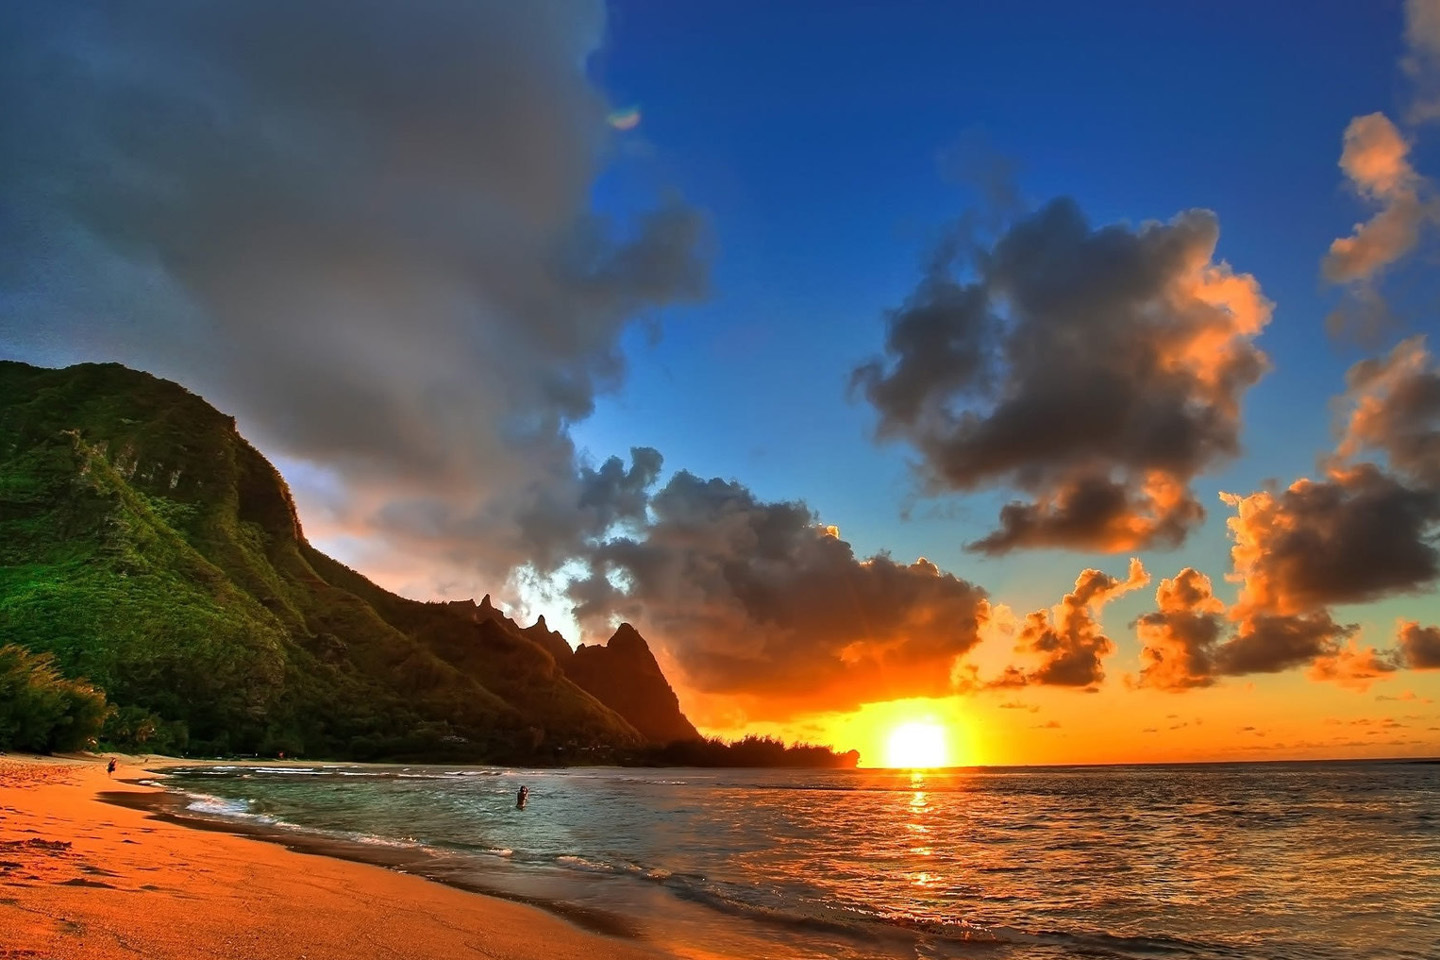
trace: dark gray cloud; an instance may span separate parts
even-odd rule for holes
[[[1440,491],[1440,367],[1432,364],[1424,336],[1416,335],[1400,342],[1386,356],[1357,362],[1347,373],[1347,391],[1344,400],[1350,414],[1337,455],[1343,460],[1369,450],[1384,453],[1390,470],[1417,489]]]
[[[1338,624],[1324,611],[1305,615],[1255,614],[1242,621],[1235,634],[1215,651],[1216,672],[1227,675],[1241,675],[1279,672],[1310,663],[1321,657],[1333,655],[1340,649],[1340,643],[1354,634],[1357,628],[1353,625]]]
[[[1440,376],[1420,336],[1400,342],[1388,355],[1356,363],[1347,374],[1347,389],[1338,402],[1345,421],[1336,453],[1327,459],[1323,479],[1299,479],[1283,490],[1268,489],[1245,495],[1221,494],[1236,513],[1229,521],[1233,575],[1242,587],[1229,611],[1212,595],[1209,579],[1189,568],[1157,592],[1158,611],[1144,615],[1137,622],[1144,645],[1139,684],[1177,690],[1211,684],[1217,676],[1277,672],[1308,664],[1310,677],[1360,690],[1416,661],[1406,643],[1420,644],[1419,662],[1425,662],[1423,630],[1402,630],[1399,648],[1382,650],[1355,643],[1356,626],[1336,623],[1330,608],[1430,590],[1440,578],[1440,465]],[[1222,616],[1235,624],[1228,638],[1219,641]]]
[[[1141,670],[1133,685],[1177,692],[1214,685],[1220,677],[1280,672],[1309,664],[1309,678],[1361,690],[1394,672],[1401,665],[1395,653],[1357,645],[1353,640],[1357,626],[1337,624],[1325,607],[1306,614],[1259,613],[1237,605],[1231,613],[1240,617],[1238,624],[1228,624],[1225,604],[1214,596],[1210,579],[1192,568],[1185,568],[1173,579],[1163,580],[1156,595],[1158,609],[1139,617],[1136,624],[1141,644]]]
[[[1244,577],[1243,601],[1248,609],[1280,613],[1300,612],[1331,604],[1372,601],[1393,594],[1423,590],[1440,575],[1440,556],[1430,536],[1440,519],[1440,491],[1409,487],[1374,464],[1362,463],[1354,467],[1335,471],[1325,480],[1298,480],[1282,491],[1264,491],[1230,499],[1238,514],[1230,521],[1236,570]]]
[[[922,559],[905,565],[883,554],[860,560],[834,528],[821,526],[806,504],[763,502],[741,484],[716,478],[705,480],[682,470],[650,499],[650,520],[632,536],[613,537],[597,545],[589,558],[594,574],[570,586],[581,623],[604,628],[615,616],[634,621],[665,644],[691,687],[701,692],[745,696],[752,717],[783,717],[802,710],[845,709],[859,703],[948,693],[954,659],[974,646],[989,610],[983,591]]]
[[[1424,626],[1414,621],[1401,622],[1398,634],[1398,643],[1405,665],[1413,669],[1427,670],[1440,668],[1440,627],[1432,626]]]
[[[266,449],[316,465],[337,478],[322,511],[339,531],[379,538],[388,554],[495,576],[533,555],[558,557],[566,530],[590,531],[592,517],[634,515],[633,501],[612,508],[598,503],[594,476],[580,474],[568,428],[623,377],[620,333],[645,311],[703,294],[703,220],[677,199],[667,199],[632,223],[610,223],[589,210],[589,191],[609,151],[605,101],[584,72],[605,31],[600,0],[543,3],[345,0],[224,4],[48,0],[5,4],[0,17],[0,342],[6,352],[44,361],[118,359],[181,380],[230,410]]]
[[[1440,3],[1435,0],[1405,0],[1405,28],[1406,54],[1400,63],[1413,84],[1407,119],[1416,124],[1440,119]]]
[[[1238,453],[1240,399],[1267,369],[1267,359],[1252,341],[1269,320],[1270,308],[1254,279],[1213,260],[1219,226],[1208,211],[1187,211],[1168,223],[1092,228],[1074,203],[1063,198],[1016,222],[989,249],[952,241],[942,248],[914,293],[887,317],[886,356],[858,367],[852,381],[879,413],[878,438],[905,441],[917,448],[928,494],[1006,485],[1029,495],[1003,508],[998,529],[969,547],[992,555],[1023,547],[1053,546],[1112,551],[1179,544],[1205,514],[1188,487],[1193,476]]]
[[[1339,400],[1346,424],[1335,455],[1328,460],[1323,480],[1299,479],[1283,490],[1263,490],[1246,496],[1222,495],[1237,513],[1229,522],[1235,571],[1243,583],[1236,618],[1255,614],[1288,615],[1312,612],[1334,604],[1366,601],[1429,589],[1440,577],[1440,554],[1434,539],[1440,528],[1440,469],[1435,458],[1440,452],[1440,374],[1425,349],[1423,336],[1399,343],[1386,357],[1356,363],[1347,374],[1347,391]],[[1364,455],[1381,461],[1359,460]]]
[[[611,457],[596,470],[584,465],[579,470],[578,485],[560,484],[539,487],[518,518],[524,541],[531,546],[530,562],[540,569],[552,570],[576,554],[577,545],[601,537],[618,525],[642,525],[646,519],[650,489],[658,479],[663,463],[660,453],[653,448],[640,447],[631,449],[631,461],[628,468],[619,457]]]

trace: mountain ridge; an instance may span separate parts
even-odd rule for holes
[[[0,360],[0,634],[37,653],[49,654],[65,676],[84,677],[105,690],[116,708],[104,731],[108,741],[173,752],[308,754],[363,759],[419,757],[538,762],[603,760],[656,742],[614,706],[630,702],[602,685],[601,696],[567,675],[568,644],[541,622],[523,630],[486,600],[481,605],[415,601],[391,593],[308,544],[284,479],[224,414],[178,384],[115,364],[81,364],[57,370]]]

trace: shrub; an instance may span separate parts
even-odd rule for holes
[[[80,749],[99,735],[109,712],[104,693],[82,681],[65,679],[55,668],[49,654],[35,654],[13,644],[0,646],[0,748],[24,750],[45,753]]]

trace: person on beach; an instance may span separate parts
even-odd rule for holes
[[[520,810],[524,810],[528,799],[528,786],[522,785],[517,793],[516,808]]]
[[[117,767],[117,759],[112,757],[108,760],[107,767],[107,775],[112,777]]]

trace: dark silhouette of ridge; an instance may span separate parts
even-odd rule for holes
[[[569,644],[559,632],[548,629],[544,616],[542,614],[534,625],[521,629],[522,633],[550,654],[563,669],[573,654],[572,649]]]
[[[651,742],[661,744],[677,741],[700,739],[700,734],[680,710],[678,700],[644,638],[629,623],[622,623],[605,645],[580,645],[564,665],[566,675],[582,688],[625,718]]]
[[[472,600],[452,601],[447,605],[478,624],[494,623],[523,637],[550,655],[561,674],[634,727],[649,744],[658,746],[677,741],[701,740],[701,734],[683,713],[677,697],[643,637],[631,624],[622,623],[606,644],[582,645],[574,650],[559,631],[551,630],[542,614],[532,626],[519,628],[515,621],[499,610],[487,593],[478,604]]]

